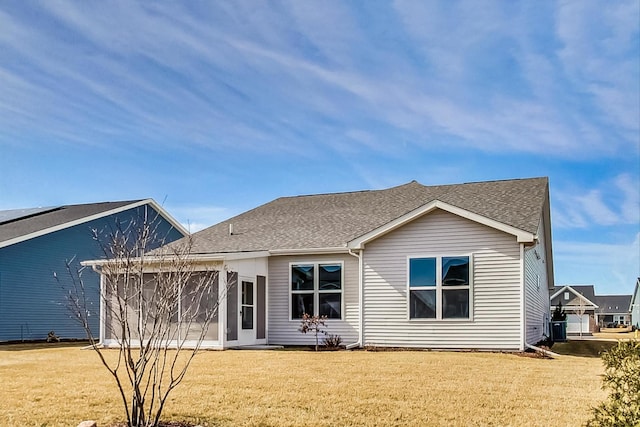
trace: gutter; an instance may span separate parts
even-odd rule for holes
[[[524,351],[527,345],[526,340],[527,340],[526,333],[526,302],[525,300],[526,296],[526,287],[525,264],[525,259],[524,261],[525,254],[524,243],[520,243],[520,331],[521,337],[520,346],[521,346],[520,350]]]
[[[99,341],[82,349],[87,349],[97,347],[104,347],[103,338],[105,334],[106,323],[106,310],[104,300],[105,300],[104,285],[104,278],[100,270],[99,265],[95,264],[90,264],[92,270],[100,276],[100,306]]]
[[[220,262],[232,260],[236,260],[249,259],[261,257],[267,257],[271,254],[267,251],[253,251],[251,252],[236,252],[209,254],[194,254],[186,255],[183,259],[195,262]],[[150,265],[161,263],[166,261],[178,259],[179,258],[171,254],[165,254],[153,255],[143,254],[145,264]],[[84,260],[80,264],[84,266],[97,266],[114,265],[116,260],[112,258],[110,259]],[[133,258],[137,261],[142,260],[139,256],[138,258]]]
[[[350,344],[345,347],[348,349],[350,349],[363,346],[364,328],[364,322],[363,324],[364,317],[363,294],[364,290],[363,271],[363,265],[362,250],[359,250],[356,254],[351,247],[348,251],[348,254],[357,258],[359,267],[358,270],[359,271],[358,278],[358,292],[359,314],[359,324],[358,341]]]

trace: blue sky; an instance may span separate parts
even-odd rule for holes
[[[550,178],[556,283],[595,284],[598,293],[631,293],[640,271],[640,8],[638,1],[441,1],[206,2],[44,1],[0,1],[0,209],[6,209],[152,197],[194,231],[281,196],[385,188],[416,180],[426,185],[540,176]]]

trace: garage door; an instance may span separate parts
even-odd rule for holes
[[[580,326],[580,317],[575,314],[568,314],[567,319],[567,334],[580,334],[581,331]],[[589,333],[589,315],[585,313],[582,317],[582,333]]]

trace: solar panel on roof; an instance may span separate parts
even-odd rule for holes
[[[0,224],[35,215],[47,212],[53,210],[58,209],[58,206],[51,206],[47,207],[32,208],[22,209],[6,210],[0,211]]]

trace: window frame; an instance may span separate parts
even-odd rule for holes
[[[345,318],[344,286],[345,288],[344,271],[344,260],[335,260],[319,261],[316,260],[312,261],[303,261],[289,262],[288,271],[288,318],[290,322],[299,322],[302,318],[293,318],[292,301],[294,294],[302,294],[313,295],[314,313],[308,313],[313,316],[319,315],[320,305],[320,294],[340,294],[340,318],[327,318],[328,322],[337,321],[343,321]],[[302,265],[312,265],[314,269],[313,282],[313,290],[292,290],[292,267]],[[341,286],[339,290],[320,290],[320,265],[340,265],[340,276]]]
[[[473,306],[474,300],[473,296],[474,294],[474,258],[472,253],[430,253],[424,254],[423,253],[407,255],[406,260],[406,319],[411,322],[472,322],[474,318]],[[442,286],[442,260],[445,258],[456,258],[458,257],[468,257],[469,261],[469,284],[464,286]],[[463,290],[468,288],[469,296],[468,318],[443,318],[443,290]],[[436,269],[435,273],[436,277],[436,286],[416,286],[412,287],[410,281],[410,265],[412,259],[429,259],[431,258],[435,259]],[[436,318],[431,318],[411,317],[411,291],[418,291],[420,290],[435,290],[436,296]]]

